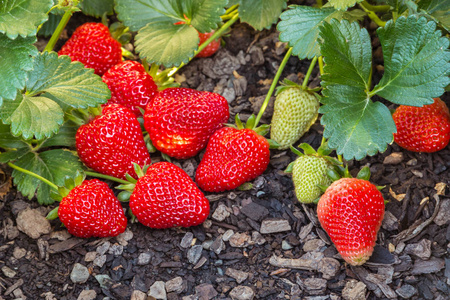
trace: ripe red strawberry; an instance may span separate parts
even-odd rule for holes
[[[382,195],[375,185],[366,180],[354,178],[342,178],[330,185],[326,191],[321,197],[318,203],[317,212],[318,218],[323,228],[327,232],[343,259],[351,265],[361,265],[365,263],[372,254],[375,244],[377,233],[381,225],[384,215],[384,201]]]
[[[96,237],[111,237],[116,236],[125,231],[127,220],[122,207],[120,203],[106,183],[93,178],[92,180],[84,180],[81,185],[75,187],[69,192],[67,196],[63,197],[58,209],[58,215],[61,221],[72,235],[83,238]]]
[[[207,57],[211,56],[217,52],[220,47],[221,43],[221,39],[219,38],[218,38],[209,43],[205,48],[196,55],[196,57]],[[199,37],[200,41],[199,42],[199,46],[203,43],[213,35],[215,31],[213,29],[213,31],[205,33],[200,33],[199,31]]]
[[[112,104],[103,108],[102,115],[96,117],[87,124],[79,127],[76,134],[76,146],[78,154],[82,162],[87,166],[100,173],[124,179],[127,172],[136,179],[137,177],[132,164],[133,162],[143,166],[150,163],[150,157],[146,147],[140,125],[135,115],[129,109],[118,104]]]
[[[58,53],[58,55],[68,55],[74,61],[80,61],[88,68],[93,68],[96,74],[101,76],[111,67],[121,62],[122,57],[121,44],[110,35],[108,27],[100,23],[89,22],[84,24],[77,28],[69,40],[66,42]]]
[[[222,128],[224,123],[228,121],[229,117],[229,111],[228,104],[225,98],[218,94],[209,92],[185,88],[167,88],[158,94],[151,103],[147,106],[144,117],[144,125],[154,146],[160,151],[172,157],[179,159],[184,159],[195,156],[199,151],[205,147],[210,137],[217,129]]]
[[[108,101],[109,104],[114,103],[120,104],[130,109],[137,117],[141,116],[141,113],[138,107],[144,109],[151,100],[155,97],[158,92],[157,86],[154,82],[152,77],[148,74],[140,63],[135,61],[124,61],[110,68],[102,77],[103,80],[108,86],[111,91],[111,97]]]
[[[182,169],[171,163],[165,162],[161,162],[153,165],[148,168],[146,174],[138,180],[130,197],[130,208],[140,223],[148,227],[161,229],[180,226],[185,227],[195,226],[204,222],[208,216],[210,211],[209,202],[190,177]]]
[[[238,129],[230,127],[225,127],[215,132],[211,137],[203,157],[196,172],[196,181],[200,188],[209,192],[217,192],[234,189],[246,182],[253,180],[265,171],[269,163],[270,157],[269,143],[264,137],[258,134],[254,130],[248,129]]]
[[[410,151],[417,152],[436,152],[446,147],[450,140],[450,115],[449,110],[445,103],[440,98],[435,98],[433,104],[417,107],[400,105],[393,114],[393,118],[397,128],[397,133],[394,133],[394,141],[401,147]]]

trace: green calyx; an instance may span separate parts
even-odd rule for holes
[[[57,8],[62,10],[64,11],[68,11],[72,13],[74,12],[81,11],[79,7],[77,7],[80,1],[78,0],[59,0],[57,6]]]
[[[50,193],[50,197],[54,200],[58,202],[61,202],[63,198],[67,196],[73,188],[82,184],[86,177],[85,173],[79,170],[77,170],[74,177],[66,176],[65,175],[64,181],[64,185],[62,186],[58,186],[58,190],[52,190]],[[58,218],[58,210],[59,206],[57,206],[47,214],[46,218],[49,220],[53,220],[57,218]]]
[[[269,131],[270,125],[264,124],[258,127],[256,127],[256,118],[254,114],[250,116],[245,124],[240,120],[239,114],[236,114],[235,119],[235,125],[233,124],[226,124],[226,126],[235,128],[239,130],[246,129],[250,129],[254,131],[258,134],[262,136],[265,136]]]
[[[133,191],[138,180],[134,178],[130,175],[127,173],[125,183],[123,183],[116,187],[116,189],[123,190],[117,196],[120,202],[128,202]],[[143,177],[147,171],[149,165],[146,165],[141,168],[137,163],[133,163],[133,167],[135,172],[139,178]]]

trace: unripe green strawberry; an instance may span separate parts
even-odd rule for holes
[[[302,155],[295,160],[293,167],[292,173],[297,199],[302,203],[311,203],[322,195],[322,191],[318,185],[326,186],[330,185],[331,181],[327,175],[328,163],[323,157],[310,155]]]
[[[319,102],[314,95],[310,94],[294,83],[285,80],[285,85],[278,89],[276,99],[274,105],[274,111],[271,124],[271,139],[277,142],[279,145],[278,149],[286,149],[300,138],[304,133],[308,131],[311,126],[316,120],[318,116]]]

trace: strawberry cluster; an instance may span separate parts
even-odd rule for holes
[[[111,97],[106,104],[102,105],[100,113],[78,128],[76,135],[76,150],[81,161],[89,168],[96,172],[127,183],[117,187],[125,190],[131,211],[138,221],[151,228],[188,227],[200,224],[206,220],[210,211],[209,203],[198,185],[205,191],[221,191],[233,189],[263,173],[269,162],[270,154],[267,140],[252,130],[223,127],[230,117],[228,103],[220,94],[184,88],[169,88],[159,91],[153,79],[138,61],[121,61],[120,47],[111,37],[106,26],[94,23],[87,23],[78,28],[58,54],[66,54],[92,68],[100,75],[111,91]],[[59,217],[71,233],[80,237],[96,237],[115,236],[125,230],[127,220],[118,199],[108,185],[96,179],[82,181],[63,196],[58,212]],[[193,157],[206,147],[206,152],[196,174],[195,183],[184,170],[169,162],[152,163],[144,134],[148,136],[152,146],[165,155],[179,160]],[[217,50],[217,43],[206,49],[206,57]],[[201,35],[202,40],[209,37]],[[138,118],[144,118],[141,124]]]

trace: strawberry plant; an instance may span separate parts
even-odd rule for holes
[[[287,42],[292,49],[292,54],[302,59],[318,58],[321,73],[322,105],[319,110],[324,131],[323,136],[328,140],[328,146],[347,159],[360,159],[386,150],[388,144],[392,143],[396,127],[385,100],[401,105],[420,106],[433,103],[433,98],[441,96],[450,81],[449,77],[450,67],[449,39],[441,34],[449,29],[447,13],[450,7],[449,1],[426,0],[418,1],[385,1],[384,5],[371,5],[367,1],[343,0],[333,0],[323,6],[313,7],[294,5],[281,14],[277,27],[280,32],[280,40]],[[384,66],[384,73],[379,82],[373,82],[372,49],[370,36],[366,28],[361,28],[357,20],[366,15],[380,27],[376,31],[383,50]],[[357,2],[360,9],[348,10]]]

